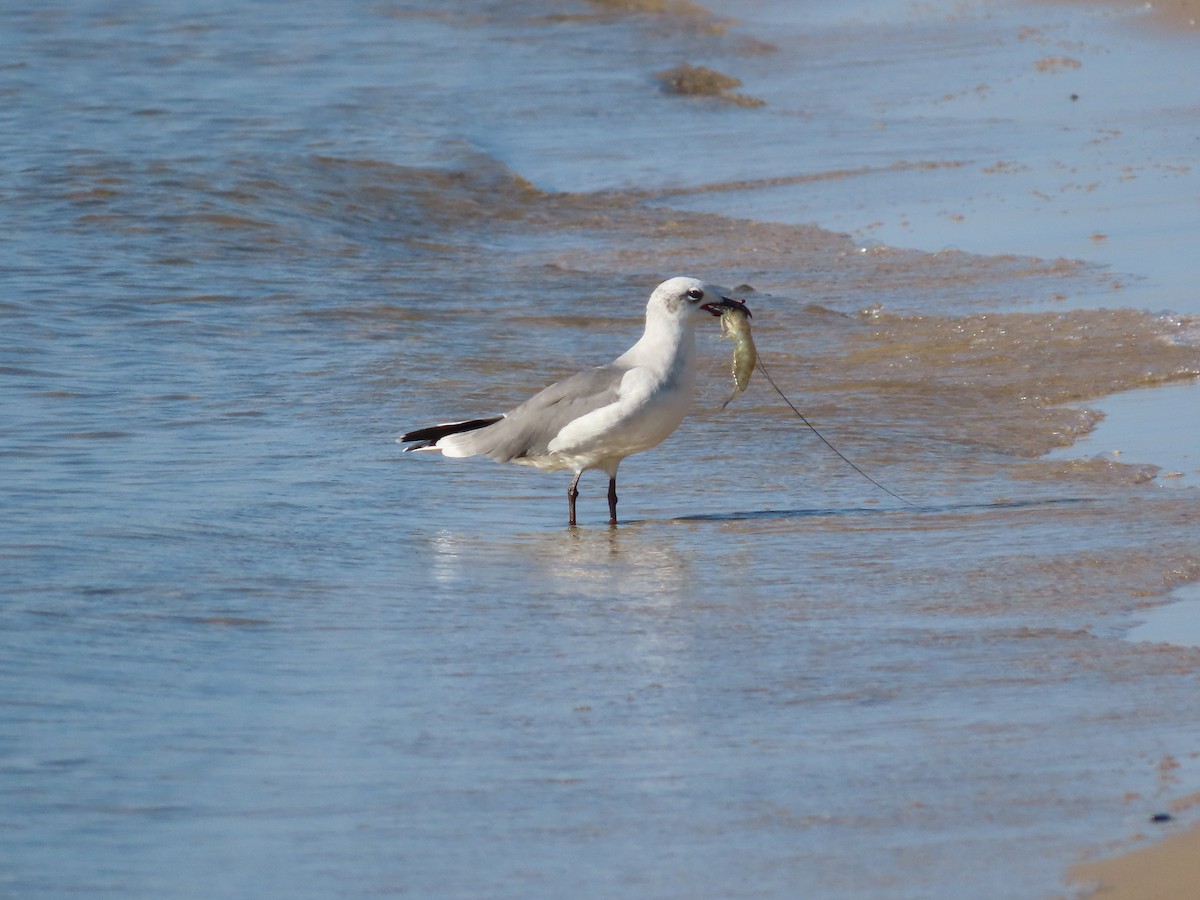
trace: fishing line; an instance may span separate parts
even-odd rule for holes
[[[832,451],[855,471],[882,491],[910,507],[916,508],[917,504],[913,503],[884,486],[865,472],[861,468],[848,458],[820,433],[783,392],[776,383],[763,364],[761,356],[756,359],[756,367],[763,375],[774,390],[807,427]]]

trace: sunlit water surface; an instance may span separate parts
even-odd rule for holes
[[[771,66],[785,85],[798,58],[767,4],[738,26],[529,4],[420,6],[63,4],[0,13],[4,295],[0,299],[0,895],[16,897],[1050,897],[1070,860],[1138,830],[1158,806],[1197,781],[1196,650],[1122,638],[1171,587],[1200,575],[1194,489],[1158,478],[1159,458],[1040,457],[1094,427],[1086,400],[1167,381],[1186,387],[1198,371],[1195,322],[1172,302],[1111,304],[1111,271],[1014,246],[1024,257],[902,251],[800,226],[674,210],[664,189],[794,174],[800,128],[820,128],[818,170],[909,159],[863,109],[835,129],[848,85],[921,83],[921,59],[877,60],[866,83],[844,51],[871,22],[815,14],[811,88],[800,112],[769,91]],[[726,411],[729,345],[707,332],[698,411],[665,446],[621,466],[621,527],[607,528],[602,476],[584,476],[580,529],[564,528],[566,476],[402,454],[393,437],[408,427],[504,410],[549,380],[610,359],[636,339],[645,295],[664,276],[685,272],[744,288],[771,372],[830,440],[911,505],[883,494],[828,451],[759,378]],[[650,73],[684,59],[739,73],[767,107],[663,95]],[[954,27],[895,9],[890,22],[918,48]],[[920,143],[940,124],[904,108],[889,128]],[[832,177],[816,196],[863,203],[862,181]],[[968,47],[988,25],[983,12],[956,32]]]

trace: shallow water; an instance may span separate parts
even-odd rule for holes
[[[795,148],[822,130],[813,169],[892,165],[941,126],[900,103],[885,134],[865,107],[840,122],[852,82],[899,89],[937,75],[944,36],[969,56],[998,10],[933,22],[899,4],[863,21],[820,6],[807,24],[763,3],[724,25],[705,15],[641,16],[533,3],[435,8],[411,4],[340,10],[321,4],[176,8],[81,4],[0,13],[2,115],[0,193],[13,226],[0,241],[6,289],[0,300],[0,618],[0,894],[15,896],[795,896],[866,897],[1053,896],[1069,861],[1129,832],[1196,780],[1196,650],[1123,640],[1169,589],[1200,576],[1195,489],[1154,480],[1164,458],[1044,457],[1097,425],[1086,404],[1119,391],[1194,383],[1200,359],[1192,308],[1114,281],[1107,259],[1012,243],[1000,256],[875,244],[741,206],[682,209],[702,186],[795,175]],[[774,377],[829,440],[913,507],[884,495],[826,449],[758,377],[728,408],[728,344],[707,333],[697,411],[663,447],[622,464],[620,528],[607,529],[602,476],[584,475],[580,530],[564,529],[566,479],[484,463],[403,456],[392,438],[408,427],[502,410],[576,367],[608,361],[636,339],[645,295],[663,277],[687,271],[740,289],[754,310],[757,341]],[[762,108],[662,94],[651,72],[685,59],[735,73]],[[867,80],[847,51],[879,28],[911,53],[874,61]],[[802,57],[819,71],[799,112],[781,101]],[[860,177],[812,181],[814,195],[864,204]],[[938,169],[895,167],[882,180],[903,193]],[[783,205],[795,184],[750,190]]]
[[[1195,392],[1195,383],[1181,383],[1118,393],[1093,404],[1105,417],[1094,430],[1072,445],[1054,450],[1046,457],[1054,459],[1104,459],[1130,464],[1152,464],[1158,468],[1157,481],[1162,486],[1189,488],[1200,485],[1200,453],[1191,439],[1191,422],[1179,425],[1180,411],[1189,409]]]
[[[1200,595],[1195,584],[1188,584],[1174,591],[1171,596],[1172,602],[1147,611],[1142,622],[1129,631],[1128,639],[1137,642],[1157,643],[1194,648],[1200,647]]]

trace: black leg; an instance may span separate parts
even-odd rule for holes
[[[618,499],[616,489],[616,475],[610,477],[608,489],[608,501],[610,516],[609,525],[617,525],[617,517],[616,512]]]
[[[569,526],[573,527],[576,526],[576,500],[579,494],[578,489],[578,483],[582,474],[582,471],[576,473],[570,484],[567,492],[569,509]]]

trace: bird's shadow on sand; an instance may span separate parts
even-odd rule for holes
[[[835,516],[934,515],[951,513],[1043,508],[1057,506],[1077,505],[1095,502],[1095,498],[1051,498],[1047,499],[1007,500],[980,502],[911,505],[907,506],[830,508],[778,509],[691,514],[663,519],[635,519],[623,524],[633,525],[702,522],[730,522],[766,520],[817,518]]]

